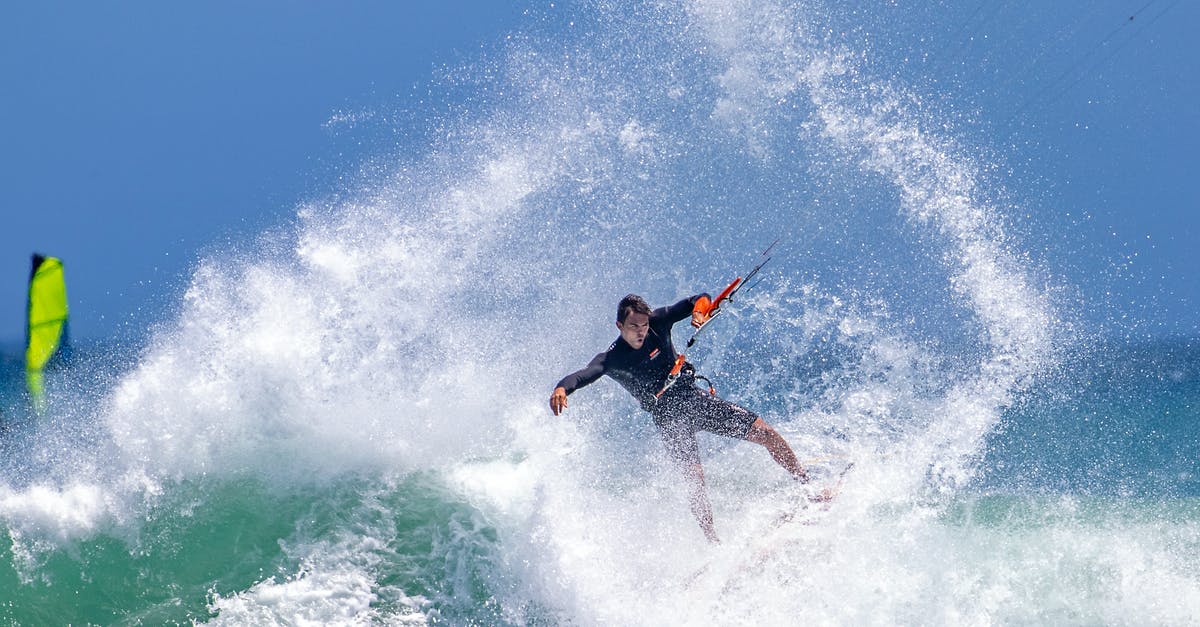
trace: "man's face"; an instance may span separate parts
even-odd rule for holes
[[[621,336],[633,349],[640,349],[644,342],[649,329],[649,315],[632,312],[626,316],[625,322],[617,322],[617,327],[620,331]]]

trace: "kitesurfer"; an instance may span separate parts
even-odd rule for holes
[[[697,300],[709,298],[707,294],[694,295],[670,306],[652,310],[640,296],[629,294],[618,305],[616,324],[621,336],[604,352],[596,355],[586,367],[563,378],[556,386],[549,400],[551,411],[557,416],[566,408],[568,395],[606,375],[616,380],[640,402],[642,408],[651,414],[671,458],[683,471],[688,483],[690,508],[707,539],[715,543],[719,541],[714,529],[712,511],[706,492],[696,437],[697,432],[704,431],[757,443],[765,447],[776,462],[800,482],[808,483],[808,476],[789,445],[768,423],[752,412],[695,385],[695,369],[685,361],[677,379],[670,377],[677,355],[671,339],[671,329],[674,324],[690,316],[692,327],[700,328],[712,314],[696,307]]]

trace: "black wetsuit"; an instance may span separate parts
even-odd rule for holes
[[[606,352],[596,355],[586,367],[563,378],[557,385],[569,394],[607,375],[616,380],[637,399],[643,409],[651,413],[671,456],[679,462],[693,464],[700,463],[695,434],[702,430],[743,440],[757,416],[744,408],[714,396],[695,386],[694,369],[688,363],[675,384],[659,398],[654,397],[662,388],[677,356],[671,341],[671,326],[692,315],[695,301],[702,295],[696,295],[669,306],[653,310],[649,317],[649,329],[642,347],[634,350],[623,338],[618,337]]]

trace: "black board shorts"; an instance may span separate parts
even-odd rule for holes
[[[694,386],[688,386],[678,391],[665,395],[651,411],[656,426],[659,430],[669,455],[680,464],[699,464],[700,460],[696,435],[700,430],[736,439],[744,439],[758,416],[745,408],[715,396]]]

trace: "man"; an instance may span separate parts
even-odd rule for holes
[[[706,495],[696,436],[701,430],[729,437],[747,440],[765,446],[776,462],[802,483],[808,483],[807,474],[787,442],[767,423],[749,410],[719,398],[695,386],[694,368],[686,363],[674,385],[666,385],[677,356],[671,340],[671,327],[691,315],[692,327],[699,328],[712,314],[695,310],[696,301],[707,294],[693,296],[668,307],[652,310],[640,296],[630,294],[619,302],[616,323],[620,336],[606,352],[598,354],[586,367],[563,378],[556,386],[550,398],[550,408],[556,417],[566,408],[568,395],[606,375],[616,380],[640,402],[642,408],[651,414],[670,456],[683,470],[688,482],[690,507],[706,538],[713,543],[720,542],[714,530],[711,506]]]

